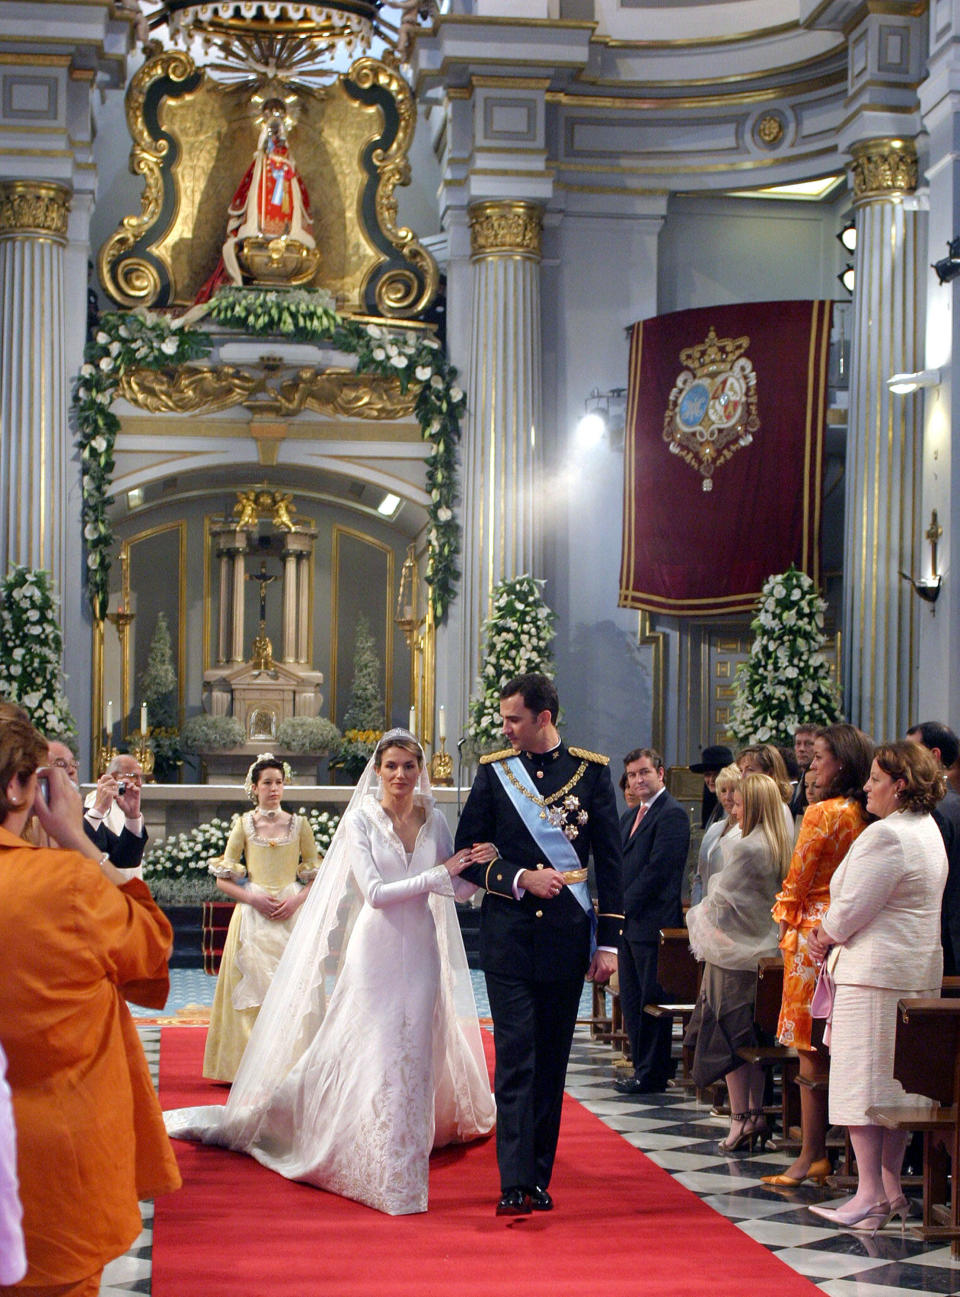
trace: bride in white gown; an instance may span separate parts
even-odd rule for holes
[[[270,986],[226,1105],[169,1111],[164,1117],[171,1136],[224,1145],[247,1153],[271,1169],[394,1215],[426,1211],[430,1149],[486,1135],[494,1124],[494,1108],[453,897],[467,898],[475,889],[456,875],[474,859],[471,850],[454,854],[450,830],[433,801],[419,743],[405,730],[385,733],[352,798]]]

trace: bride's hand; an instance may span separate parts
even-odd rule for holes
[[[446,860],[442,863],[452,877],[459,876],[466,867],[472,863],[474,863],[472,849],[462,849]]]
[[[475,843],[471,849],[471,859],[472,863],[482,863],[487,864],[492,862],[498,858],[499,854],[495,845],[492,843],[482,842],[484,843]]]

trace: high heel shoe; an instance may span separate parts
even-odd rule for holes
[[[752,1132],[748,1131],[743,1128],[750,1115],[749,1111],[737,1113],[731,1113],[731,1123],[736,1122],[741,1123],[741,1130],[733,1139],[728,1131],[727,1138],[718,1142],[717,1149],[726,1155],[734,1153],[745,1144],[750,1143],[752,1149]]]
[[[761,1177],[761,1182],[772,1186],[794,1188],[799,1187],[804,1181],[808,1180],[819,1186],[823,1185],[828,1177],[832,1172],[832,1165],[827,1157],[812,1162],[805,1176],[799,1177],[794,1177],[784,1174],[780,1174]]]
[[[900,1232],[902,1237],[905,1231],[905,1227],[910,1213],[910,1203],[906,1195],[901,1194],[897,1199],[891,1201],[889,1215],[884,1224],[885,1225],[898,1216],[900,1220]]]
[[[748,1119],[750,1124],[749,1133],[751,1137],[751,1154],[754,1150],[754,1143],[756,1143],[758,1151],[763,1152],[769,1143],[771,1149],[775,1149],[769,1127],[763,1109],[748,1110]]]
[[[818,1205],[808,1205],[808,1209],[814,1214],[841,1228],[870,1233],[873,1236],[888,1223],[894,1213],[889,1202],[882,1201],[850,1216],[843,1216],[844,1208],[831,1208]]]

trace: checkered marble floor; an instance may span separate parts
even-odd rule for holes
[[[929,1244],[901,1235],[893,1225],[874,1238],[829,1227],[805,1210],[808,1203],[837,1199],[835,1191],[806,1185],[794,1190],[772,1190],[760,1184],[760,1176],[784,1169],[792,1160],[789,1154],[768,1150],[753,1156],[724,1157],[716,1148],[728,1125],[724,1118],[710,1118],[709,1109],[680,1088],[655,1096],[621,1096],[612,1089],[613,1074],[611,1049],[591,1041],[586,1027],[578,1027],[567,1075],[567,1090],[608,1125],[692,1191],[831,1297],[953,1297],[960,1292],[960,1264],[951,1261],[949,1245]],[[152,1240],[152,1203],[141,1204],[144,1228],[130,1252],[108,1265],[99,1297],[126,1297],[130,1294],[150,1294],[150,1259]],[[169,1010],[211,1001],[214,980],[194,970],[175,970]],[[155,1081],[159,1058],[160,1027],[142,1024],[139,1030]],[[481,1017],[487,1012],[485,993],[477,996]],[[920,1213],[916,1195],[914,1217]]]

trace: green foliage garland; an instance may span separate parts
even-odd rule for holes
[[[731,726],[735,739],[742,745],[753,743],[792,744],[794,728],[803,721],[826,726],[842,718],[837,691],[829,678],[827,664],[822,652],[825,604],[809,576],[792,566],[785,573],[773,575],[765,582],[751,627],[756,634],[748,661],[738,668]]]
[[[468,744],[472,757],[503,747],[500,711],[500,687],[513,677],[530,672],[553,673],[550,645],[554,637],[555,616],[544,601],[542,591],[544,582],[525,574],[512,580],[503,581],[495,588],[492,615],[484,624],[485,645],[480,683],[482,692],[471,700],[469,709]]]
[[[20,704],[29,714],[31,721],[48,737],[65,739],[75,734],[77,727],[63,691],[62,660],[62,636],[58,618],[59,600],[52,594],[50,577],[47,572],[18,565],[12,567],[0,585],[0,697]]]
[[[414,330],[394,331],[337,315],[330,295],[322,290],[260,290],[228,287],[219,291],[209,304],[176,321],[138,307],[134,312],[114,312],[101,315],[98,332],[86,350],[74,401],[83,467],[83,517],[87,562],[87,595],[96,618],[105,615],[109,589],[109,553],[114,541],[106,511],[113,502],[109,493],[114,466],[113,450],[120,419],[110,410],[121,378],[128,369],[173,367],[209,353],[211,342],[206,333],[187,327],[203,313],[222,326],[254,335],[282,336],[294,340],[326,344],[358,358],[357,372],[396,377],[403,391],[418,383],[415,410],[422,436],[431,446],[426,463],[426,479],[430,500],[426,580],[430,588],[435,620],[440,624],[457,592],[460,529],[454,513],[457,502],[457,455],[466,396],[456,384],[457,373],[434,338]]]

